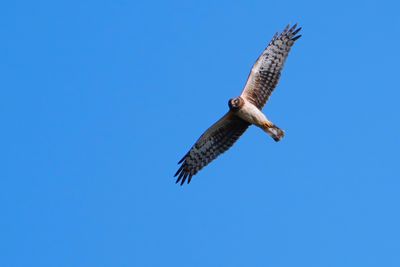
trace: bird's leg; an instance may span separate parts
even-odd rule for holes
[[[275,141],[280,141],[284,136],[284,131],[282,130],[271,122],[272,121],[266,120],[262,123],[261,127],[264,131],[270,135]]]
[[[267,119],[263,122],[263,125],[262,123],[263,128],[270,128],[274,126],[274,124],[270,121]]]

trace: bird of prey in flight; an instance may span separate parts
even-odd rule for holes
[[[297,35],[301,29],[296,24],[292,27],[288,25],[280,34],[276,33],[266,48],[258,58],[252,68],[247,81],[241,95],[228,101],[229,111],[221,118],[201,135],[194,145],[178,163],[181,164],[174,177],[178,176],[176,182],[182,185],[187,180],[188,184],[197,172],[231,147],[246,130],[252,124],[262,129],[276,141],[280,141],[284,135],[284,131],[279,128],[269,120],[261,111],[277,84],[286,59],[292,46],[302,35]]]

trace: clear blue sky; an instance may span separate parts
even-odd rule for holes
[[[133,266],[291,266],[335,266],[341,267],[400,266],[400,190],[399,57],[400,38],[399,5],[394,1],[221,1],[3,1],[0,10],[0,88],[1,151],[0,187],[0,266],[70,267]],[[303,26],[303,37],[296,43],[286,63],[280,83],[264,110],[270,119],[287,131],[283,142],[276,143],[259,129],[252,127],[235,146],[194,177],[190,185],[177,186],[173,177],[179,160],[204,130],[226,112],[228,99],[240,94],[252,64],[275,33],[294,21]]]

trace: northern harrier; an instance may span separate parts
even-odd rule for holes
[[[260,128],[270,135],[276,141],[280,141],[284,135],[284,131],[279,128],[266,118],[266,117],[261,111],[278,82],[282,69],[289,52],[295,41],[301,37],[301,35],[295,35],[301,30],[296,23],[293,27],[287,26],[281,34],[276,33],[269,44],[257,60],[252,68],[245,86],[240,96],[229,100],[229,111],[219,120],[201,135],[197,141],[184,157],[177,163],[181,165],[174,177],[178,176],[176,183],[182,184],[187,180],[189,184],[193,176],[206,165],[230,148],[246,130],[249,126],[253,124]]]

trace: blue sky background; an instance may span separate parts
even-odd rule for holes
[[[0,119],[2,125],[0,135],[0,266],[83,266],[341,266],[400,266],[400,161],[399,89],[400,5],[394,1],[146,1],[3,1],[0,5]],[[286,137],[278,144],[257,128],[250,128],[234,147],[194,177],[190,186],[177,186],[172,176],[178,167],[177,163],[203,131],[227,111],[227,99],[240,94],[251,66],[275,32],[294,22],[303,26],[302,37],[293,48],[283,71],[281,82],[264,110],[270,119],[286,131]]]

